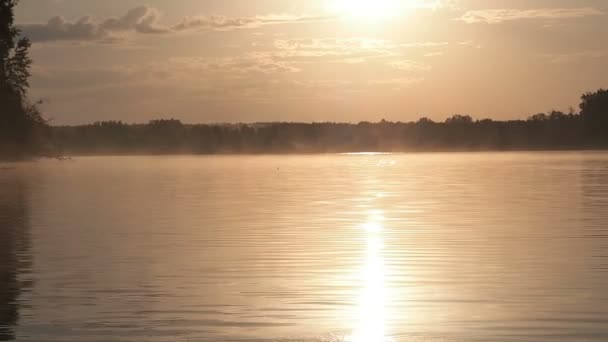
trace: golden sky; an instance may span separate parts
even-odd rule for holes
[[[424,116],[439,120],[454,114],[468,114],[478,118],[510,119],[555,109],[565,111],[577,106],[579,94],[608,85],[608,0],[181,0],[22,0],[17,11],[18,22],[24,33],[34,41],[32,95],[46,100],[43,109],[55,124],[70,124],[106,120],[144,122],[151,119],[173,117],[188,122],[326,121],[412,121]]]

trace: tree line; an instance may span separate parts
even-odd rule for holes
[[[320,153],[373,151],[392,152],[404,151],[537,150],[598,149],[608,148],[608,90],[601,89],[596,92],[584,94],[581,99],[580,112],[565,113],[558,111],[536,114],[525,120],[497,121],[491,119],[475,120],[467,115],[455,115],[442,122],[436,122],[425,117],[415,122],[361,122],[356,124],[342,123],[291,123],[285,122],[245,124],[186,124],[174,119],[153,120],[146,124],[129,124],[119,121],[105,121],[87,125],[53,127],[51,138],[55,149],[67,154],[154,154],[289,153]]]

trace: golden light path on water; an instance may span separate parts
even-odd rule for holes
[[[381,211],[372,211],[369,216],[368,221],[361,226],[364,231],[366,242],[366,252],[365,263],[362,267],[360,274],[360,278],[362,282],[362,288],[359,295],[358,304],[358,320],[352,334],[348,337],[347,341],[352,342],[387,342],[391,340],[387,337],[386,326],[386,322],[387,314],[386,310],[387,290],[385,286],[385,263],[383,255],[383,232],[384,228],[382,222],[384,218]]]

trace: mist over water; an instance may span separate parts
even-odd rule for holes
[[[457,153],[443,154],[169,157],[88,157],[69,162],[44,161],[14,164],[0,173],[0,341],[342,341],[363,342],[396,341],[608,341],[608,153]]]

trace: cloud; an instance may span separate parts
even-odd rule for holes
[[[481,45],[472,40],[466,40],[468,41],[464,41],[458,42],[458,45],[463,46],[469,47],[473,47],[477,49],[481,49],[482,47]]]
[[[199,70],[203,70],[210,73],[239,76],[255,73],[272,74],[297,72],[301,71],[290,63],[273,59],[272,57],[264,54],[254,53],[248,53],[241,56],[216,59],[208,59],[188,58],[172,59],[173,63],[180,61],[190,68],[194,67]]]
[[[398,70],[411,72],[412,71],[427,71],[431,69],[431,66],[413,61],[409,60],[397,60],[399,61],[394,61],[389,63],[390,66]]]
[[[573,19],[591,16],[603,15],[603,11],[590,7],[582,7],[580,8],[546,8],[525,10],[513,9],[501,9],[481,10],[469,11],[464,14],[458,19],[470,24],[477,23],[497,24],[507,21],[529,19]]]
[[[75,22],[68,22],[62,17],[53,17],[45,24],[35,24],[21,25],[20,28],[23,34],[35,42],[40,42],[60,40],[95,40],[104,37],[104,33],[100,31],[97,25],[93,23],[90,17],[84,17]]]
[[[317,65],[321,63],[331,64],[335,63],[352,64],[371,62],[378,66],[387,66],[391,69],[397,69],[402,71],[415,72],[429,71],[431,66],[405,58],[403,49],[410,49],[415,46],[423,48],[441,46],[448,43],[435,43],[431,42],[415,43],[394,43],[388,40],[355,37],[342,39],[332,38],[306,39],[279,39],[274,41],[273,48],[247,52],[236,57],[215,59],[204,58],[190,59],[174,59],[172,65],[178,60],[191,69],[194,65],[199,70],[204,70],[217,73],[222,72],[228,75],[255,73],[273,74],[298,72],[310,65]]]
[[[386,40],[363,38],[348,38],[344,39],[328,38],[316,38],[312,39],[295,39],[275,40],[274,45],[278,51],[275,55],[285,59],[296,60],[325,58],[342,60],[343,59],[362,59],[374,57],[383,57],[395,55],[393,49],[397,46]]]
[[[257,28],[262,26],[295,23],[317,22],[335,19],[335,17],[329,16],[298,16],[285,14],[275,15],[248,17],[205,16],[183,18],[180,22],[172,27],[173,31],[194,30],[220,30],[218,31],[248,28]]]
[[[388,40],[367,38],[361,37],[363,38],[329,38],[293,39],[275,40],[275,46],[281,50],[345,50],[360,49],[385,49],[394,46]]]
[[[173,26],[173,30],[180,31],[194,29],[199,29],[222,30],[256,26],[257,21],[253,18],[231,18],[223,16],[210,16],[206,17],[187,17],[177,24]]]
[[[37,67],[34,71],[34,84],[46,94],[52,93],[53,98],[70,103],[87,99],[97,99],[101,96],[123,97],[127,94],[137,97],[125,105],[132,105],[137,101],[149,102],[159,100],[161,105],[167,105],[158,97],[150,97],[149,93],[160,94],[172,92],[172,103],[179,102],[182,97],[191,97],[198,102],[214,103],[225,102],[269,102],[279,95],[283,100],[289,97],[310,98],[318,94],[298,86],[292,77],[281,77],[281,74],[298,71],[283,63],[260,59],[255,56],[250,55],[233,58],[172,58],[159,62],[106,67]]]
[[[305,74],[293,75],[301,71],[293,63],[279,59],[267,54],[248,53],[241,56],[220,58],[198,57],[170,58],[154,62],[123,65],[85,67],[69,66],[64,67],[36,66],[33,71],[35,88],[62,101],[98,98],[99,94],[111,94],[122,97],[124,93],[139,94],[142,99],[149,99],[148,93],[176,92],[176,96],[191,96],[199,101],[214,102],[274,102],[277,96],[284,100],[322,99],[336,97],[336,88],[343,92],[357,92],[366,93],[380,89],[393,90],[403,89],[424,80],[420,75],[397,75],[389,70],[385,73],[377,73],[372,79],[346,78],[323,74],[322,79],[307,78]]]
[[[66,41],[94,41],[99,40],[116,41],[116,34],[130,32],[145,34],[158,34],[175,33],[190,30],[197,30],[222,31],[238,29],[255,28],[267,25],[314,22],[329,20],[333,17],[323,16],[298,16],[286,14],[248,17],[204,16],[194,17],[186,17],[175,24],[169,26],[161,24],[161,11],[148,6],[138,6],[127,11],[123,16],[110,18],[100,21],[96,21],[89,15],[73,21],[69,21],[62,17],[58,16],[52,18],[46,23],[24,24],[19,26],[23,34],[35,42]]]
[[[77,41],[112,40],[112,33],[133,31],[139,33],[152,34],[165,33],[170,31],[159,24],[160,16],[160,12],[153,8],[146,6],[140,6],[129,10],[126,14],[121,17],[115,18],[110,18],[98,23],[93,21],[90,16],[83,17],[73,22],[71,22],[62,17],[58,16],[51,18],[46,24],[25,24],[19,26],[23,35],[29,37],[32,41],[37,42],[59,41],[64,40]]]
[[[368,85],[380,85],[389,86],[396,90],[401,89],[417,83],[423,82],[425,79],[421,77],[412,77],[408,78],[395,78],[380,80],[373,80],[368,82]]]
[[[547,54],[541,56],[550,63],[567,63],[584,61],[586,60],[603,58],[608,56],[608,51],[594,50],[589,50],[583,51],[569,53],[555,54]]]
[[[204,81],[233,80],[253,79],[278,76],[282,74],[299,72],[299,69],[287,62],[271,59],[266,56],[249,53],[241,56],[217,58],[195,57],[170,58],[161,61],[148,63],[90,67],[54,67],[37,65],[32,69],[37,87],[59,88],[64,87],[70,88],[107,87],[125,85],[163,85],[178,87],[183,84],[199,84]]]
[[[338,63],[357,64],[367,62],[371,60],[383,60],[397,59],[396,64],[402,58],[403,50],[407,50],[415,48],[426,49],[449,45],[447,42],[429,42],[395,43],[389,40],[378,39],[362,37],[355,37],[353,38],[320,38],[298,39],[283,39],[275,40],[274,45],[277,51],[266,53],[273,56],[273,58],[297,63],[337,62]],[[419,71],[425,68],[418,68]]]
[[[127,31],[134,30],[140,33],[165,33],[169,31],[169,29],[160,25],[159,23],[161,15],[157,9],[146,6],[139,6],[130,10],[123,16],[119,18],[111,18],[104,21],[100,25],[100,30],[117,31]]]
[[[415,9],[425,9],[436,10],[443,9],[454,10],[459,9],[458,3],[462,0],[409,0],[406,5],[407,7]]]

